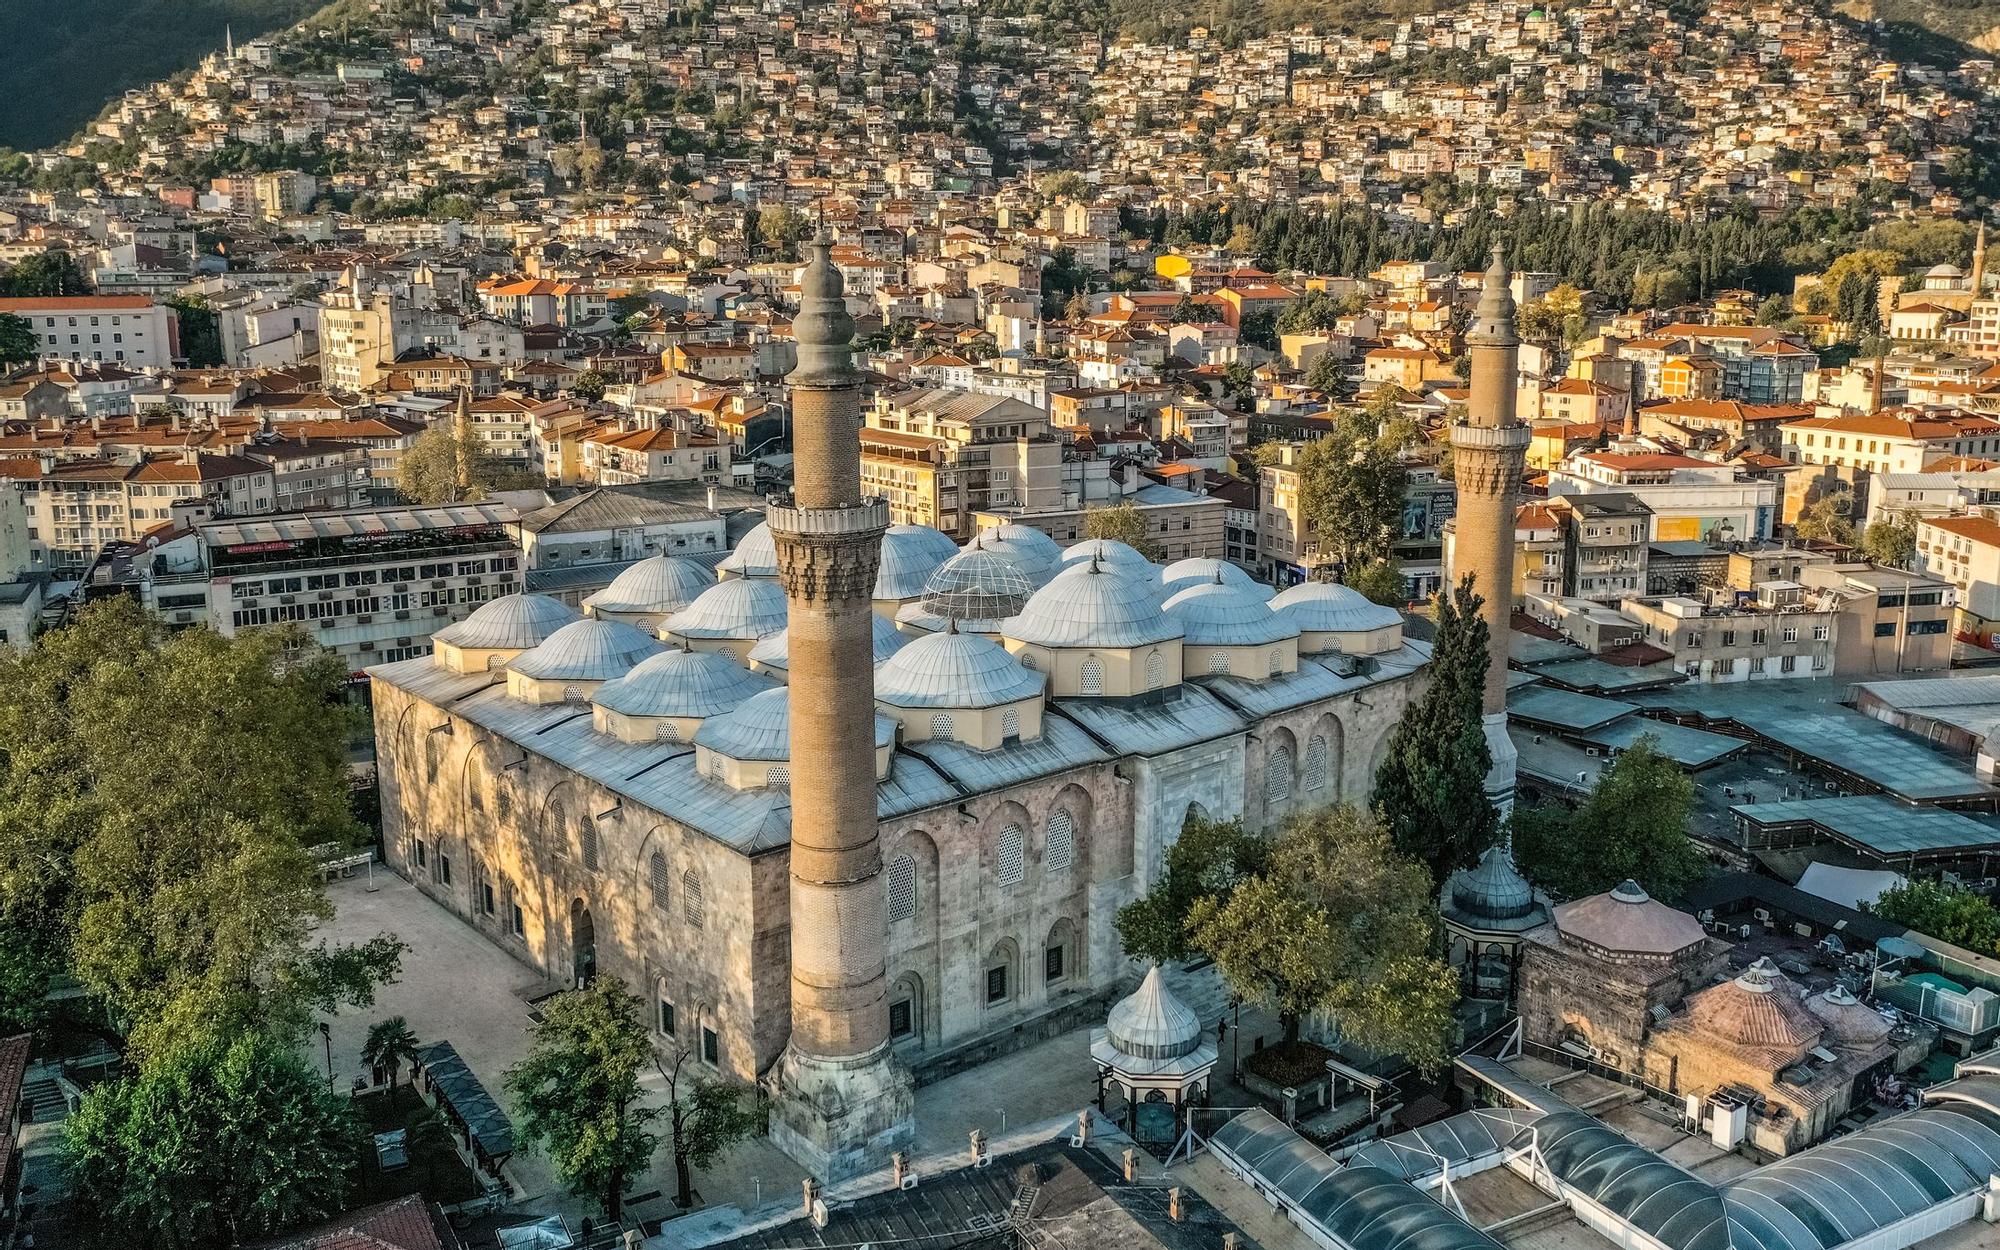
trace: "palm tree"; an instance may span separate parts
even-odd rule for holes
[[[370,1026],[361,1050],[361,1057],[379,1081],[386,1071],[389,1086],[392,1090],[396,1087],[400,1063],[407,1061],[414,1065],[417,1057],[417,1040],[403,1016],[393,1016]]]

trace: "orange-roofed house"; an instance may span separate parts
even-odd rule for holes
[[[1427,381],[1446,381],[1455,379],[1450,363],[1436,352],[1426,348],[1381,347],[1371,350],[1363,357],[1364,383],[1372,385],[1392,384],[1412,393],[1420,392]]]
[[[1938,460],[1956,456],[1983,457],[2000,454],[2000,424],[1989,418],[1962,413],[1905,409],[1889,412],[1805,418],[1782,425],[1783,451],[1794,463],[1835,465],[1878,473],[1913,473],[1923,471]]]
[[[1780,487],[1768,477],[1754,477],[1734,466],[1668,452],[1646,450],[1639,444],[1621,443],[1608,450],[1576,452],[1549,474],[1548,491],[1552,499],[1575,495],[1620,494],[1639,499],[1652,513],[1647,537],[1653,541],[1698,541],[1716,543],[1770,538],[1779,514]]]
[[[1626,388],[1606,382],[1570,377],[1541,390],[1537,397],[1539,410],[1536,414],[1540,419],[1577,423],[1595,423],[1622,424],[1630,395]]]
[[[495,278],[479,283],[477,294],[482,307],[493,316],[522,326],[577,325],[601,320],[607,314],[608,302],[605,296],[575,283],[526,278]]]
[[[1706,356],[1679,356],[1668,359],[1661,365],[1659,391],[1662,396],[1669,398],[1715,399],[1721,395],[1725,370],[1720,362]]]

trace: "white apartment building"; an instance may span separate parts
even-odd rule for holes
[[[1653,512],[1647,538],[1653,541],[1702,541],[1720,543],[1770,538],[1779,513],[1780,487],[1775,480],[1751,478],[1731,466],[1672,453],[1621,445],[1605,451],[1573,453],[1548,475],[1549,497],[1617,492],[1637,498]]]
[[[180,353],[178,318],[172,309],[145,295],[97,295],[72,297],[30,297],[0,298],[0,314],[11,314],[29,322],[44,360],[71,360],[118,364],[131,368],[171,369]]]
[[[1872,473],[1919,473],[1936,460],[1956,456],[1981,457],[2000,455],[2000,422],[1956,411],[1905,411],[1807,418],[1782,425],[1784,456],[1796,464],[1833,465],[1862,469]]]

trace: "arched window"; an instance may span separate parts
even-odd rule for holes
[[[681,742],[679,728],[673,721],[663,720],[656,725],[655,734],[656,740],[673,743]]]
[[[886,869],[887,911],[889,923],[914,920],[917,909],[917,867],[914,858],[908,855],[898,855],[890,860]]]
[[[1145,664],[1148,691],[1161,689],[1166,684],[1165,660],[1161,652],[1157,649],[1148,653]]]
[[[703,927],[705,918],[705,907],[702,878],[693,868],[683,872],[683,913],[685,922],[692,928],[699,930]]]
[[[1047,871],[1062,872],[1069,870],[1073,863],[1075,852],[1075,825],[1073,816],[1067,809],[1059,808],[1049,818],[1045,841],[1044,864]]]
[[[1326,783],[1330,753],[1327,738],[1314,734],[1309,740],[1304,761],[1304,787],[1308,793],[1321,791]]]
[[[1020,734],[1020,719],[1018,709],[1010,707],[1003,711],[1002,720],[1002,732],[1003,738],[1018,738]]]
[[[937,713],[931,718],[930,727],[930,735],[932,739],[946,741],[952,740],[954,736],[954,729],[953,718],[948,713]]]
[[[1037,671],[1037,661],[1033,652],[1024,650],[1016,658],[1023,668],[1032,671]]]
[[[1090,656],[1083,661],[1080,674],[1080,693],[1086,696],[1099,696],[1103,694],[1104,670],[1101,662],[1096,656]]]
[[[544,811],[541,833],[544,847],[554,854],[565,857],[568,853],[566,813],[559,803],[550,801]]]
[[[1217,648],[1210,651],[1208,659],[1208,674],[1213,675],[1227,675],[1230,670],[1230,659],[1229,654],[1225,649]]]
[[[669,908],[669,872],[665,855],[656,851],[651,857],[649,864],[649,876],[650,898],[652,907],[665,914]]]
[[[426,732],[423,751],[426,780],[435,783],[442,765],[443,747],[436,732]]]
[[[1273,748],[1267,757],[1265,781],[1265,797],[1267,805],[1275,806],[1284,803],[1291,797],[1293,782],[1293,755],[1290,747],[1281,745]]]
[[[1000,832],[996,853],[996,879],[1002,887],[1010,887],[1021,884],[1025,879],[1025,833],[1019,825],[1009,824]]]
[[[581,685],[570,684],[563,687],[563,701],[570,703],[575,703],[583,701],[584,694]]]
[[[600,841],[595,822],[586,818],[580,835],[582,863],[587,870],[596,871],[600,865]]]
[[[787,766],[780,765],[769,768],[766,775],[766,786],[773,788],[789,788],[789,770]]]
[[[510,824],[513,819],[513,797],[511,788],[505,774],[494,777],[493,809],[495,821],[504,824]]]
[[[1275,647],[1270,650],[1268,657],[1268,675],[1273,676],[1280,675],[1283,671],[1283,658],[1281,649]]]

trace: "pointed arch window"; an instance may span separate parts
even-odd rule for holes
[[[683,914],[685,922],[692,928],[698,930],[703,927],[705,920],[705,904],[702,879],[694,869],[688,869],[683,874]]]
[[[650,900],[652,907],[665,914],[669,909],[669,871],[665,856],[659,852],[654,852],[650,859],[649,868],[649,880]]]
[[[1288,746],[1278,746],[1271,751],[1266,761],[1265,796],[1267,805],[1276,806],[1288,801],[1292,794],[1294,757]]]
[[[893,857],[886,868],[886,880],[888,922],[895,923],[914,920],[917,909],[917,867],[914,858],[906,854]]]
[[[1075,854],[1075,821],[1071,813],[1065,808],[1058,808],[1049,819],[1045,842],[1044,863],[1047,870],[1053,872],[1066,872],[1072,867]]]
[[[1011,824],[1004,827],[999,836],[996,854],[996,879],[1002,887],[1011,887],[1021,884],[1025,879],[1026,872],[1025,857],[1025,833],[1019,825]]]
[[[1163,688],[1166,683],[1166,669],[1164,657],[1161,651],[1156,649],[1148,653],[1145,664],[1148,691],[1155,691]]]
[[[1309,740],[1304,763],[1304,788],[1309,792],[1316,792],[1324,788],[1327,778],[1330,752],[1327,738],[1315,734]]]
[[[1102,662],[1094,655],[1085,659],[1081,667],[1080,676],[1080,693],[1086,696],[1099,696],[1103,695],[1104,679],[1104,668]]]

